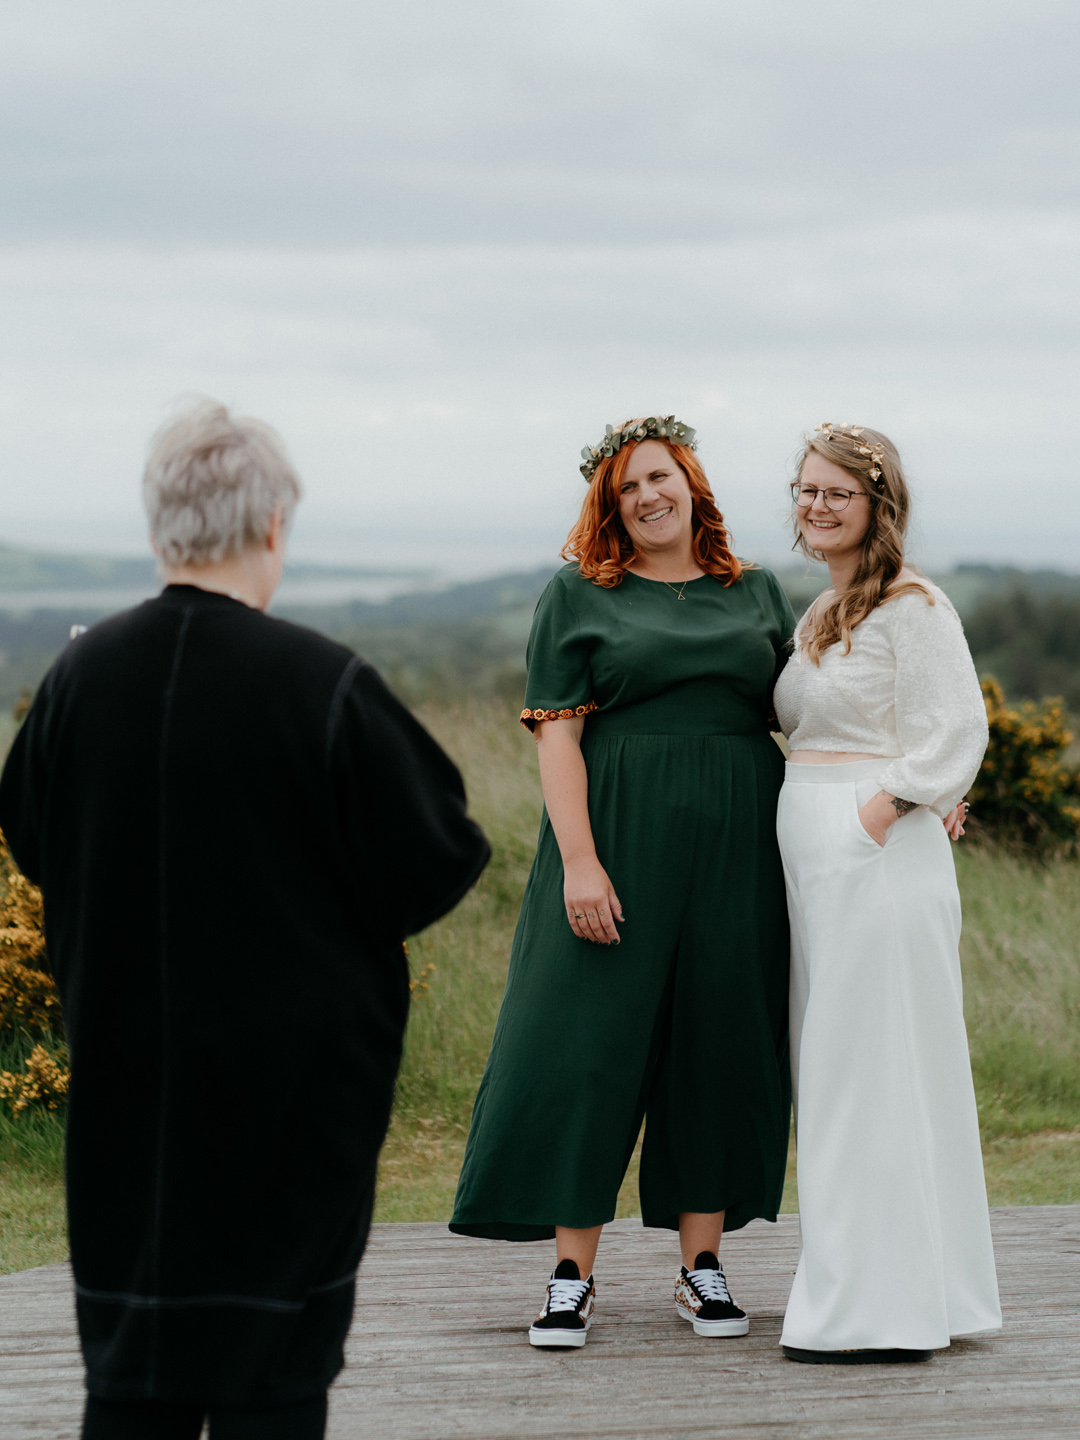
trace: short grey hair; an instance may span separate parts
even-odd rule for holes
[[[152,539],[162,561],[170,566],[211,564],[266,540],[275,510],[282,509],[287,527],[303,489],[278,432],[257,418],[233,416],[223,404],[211,399],[201,399],[168,421],[153,438],[141,486]]]

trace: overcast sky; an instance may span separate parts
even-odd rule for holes
[[[874,425],[893,435],[908,461],[918,506],[917,554],[931,566],[981,558],[1080,568],[1075,458],[1080,347],[1080,130],[1077,95],[1080,9],[1073,0],[857,0],[715,0],[397,1],[392,6],[340,0],[188,0],[180,7],[135,0],[4,0],[0,23],[0,543],[135,552],[144,541],[137,482],[147,437],[183,393],[210,393],[279,425],[307,481],[294,542],[304,556],[483,572],[554,558],[583,493],[577,452],[623,416],[669,410],[699,430],[702,457],[743,554],[784,556],[785,478],[801,432],[823,418]]]

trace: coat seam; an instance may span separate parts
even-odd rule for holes
[[[328,772],[331,767],[331,758],[337,730],[340,725],[346,694],[359,671],[366,666],[366,662],[359,656],[354,655],[348,662],[335,687],[330,703],[327,716],[325,747],[325,764]]]
[[[160,1280],[160,1256],[163,1225],[166,1133],[168,1112],[169,1014],[167,987],[168,975],[168,923],[166,846],[168,829],[167,782],[168,747],[171,717],[187,635],[193,612],[190,606],[183,611],[164,697],[158,761],[159,836],[158,853],[159,955],[161,1054],[154,1197],[150,1269],[155,1290]],[[155,1393],[160,1335],[156,1323],[151,1328],[149,1366],[146,1392],[149,1397]]]
[[[330,1292],[354,1281],[357,1273],[355,1269],[344,1276],[327,1283],[311,1287],[306,1291],[304,1299],[295,1301],[230,1294],[214,1294],[174,1297],[147,1295],[121,1291],[103,1291],[76,1284],[75,1291],[80,1298],[99,1303],[113,1303],[141,1309],[161,1309],[206,1306],[236,1306],[292,1313],[302,1310],[311,1297]]]

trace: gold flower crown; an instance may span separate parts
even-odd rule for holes
[[[871,446],[862,439],[863,427],[855,425],[845,425],[833,426],[831,422],[823,422],[814,427],[815,432],[821,432],[824,438],[841,438],[850,440],[855,452],[871,459],[869,478],[879,490],[885,488],[881,468],[884,457],[884,447],[880,442]]]
[[[624,443],[649,439],[666,439],[696,451],[695,430],[670,416],[652,416],[626,422],[616,430],[608,423],[604,438],[594,447],[584,447],[581,452],[583,462],[579,468],[586,482],[590,482],[601,461],[617,453]]]

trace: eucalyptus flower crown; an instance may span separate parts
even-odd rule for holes
[[[822,422],[814,427],[815,432],[820,432],[823,438],[833,439],[838,438],[850,440],[854,451],[870,459],[869,477],[879,491],[885,489],[881,466],[884,458],[884,446],[880,443],[871,446],[862,439],[863,427],[856,425],[841,425],[835,426],[830,422]]]
[[[586,482],[590,482],[601,461],[614,455],[626,443],[648,439],[664,439],[696,450],[695,430],[670,416],[653,416],[625,422],[617,429],[608,423],[604,438],[594,447],[584,447],[581,452],[583,462],[579,468]]]

